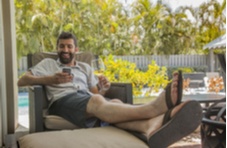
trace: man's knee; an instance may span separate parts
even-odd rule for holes
[[[102,95],[96,94],[92,96],[89,101],[90,102],[95,105],[99,105],[103,103],[105,100],[105,99]]]
[[[88,102],[87,107],[87,111],[90,113],[94,112],[96,110],[105,102],[105,98],[103,96],[96,94],[92,96]]]
[[[116,103],[121,103],[122,105],[123,102],[121,100],[117,99],[112,99],[108,101]]]

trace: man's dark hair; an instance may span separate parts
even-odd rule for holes
[[[68,32],[62,32],[58,37],[57,41],[57,45],[58,47],[59,40],[62,39],[73,39],[74,40],[74,44],[77,48],[77,39],[76,38],[72,33]]]

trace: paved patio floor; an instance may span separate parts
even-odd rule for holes
[[[200,125],[194,132],[189,135],[185,137],[179,141],[171,145],[169,148],[201,148],[201,140],[200,129]]]

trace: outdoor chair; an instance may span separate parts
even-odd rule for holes
[[[215,78],[219,78],[220,77],[218,72],[206,72],[206,76],[204,78],[205,88],[208,89],[209,89],[209,84],[211,80]]]
[[[216,102],[209,107],[207,111],[206,111],[202,120],[201,129],[201,137],[202,147],[205,148],[225,148],[226,142],[226,98],[224,98],[217,102]]]
[[[29,113],[30,129],[30,133],[18,139],[18,148],[64,148],[62,147],[72,148],[78,147],[79,148],[94,148],[98,147],[119,148],[149,148],[149,146],[144,142],[137,137],[126,131],[113,126],[100,127],[85,129],[79,129],[71,123],[57,116],[51,116],[45,113],[49,102],[47,100],[44,87],[35,85],[29,88]],[[125,103],[132,104],[132,87],[131,83],[111,83],[111,87],[106,94],[106,97],[110,98],[118,98]],[[28,55],[28,65],[29,67],[33,66],[38,63],[42,59],[47,57],[56,59],[57,57],[56,53],[37,53]],[[91,60],[94,56],[90,53],[80,53],[76,54],[77,60],[81,61],[85,61],[90,64]]]
[[[30,102],[29,106],[30,110],[30,118],[29,116],[30,124],[30,134],[23,136],[18,139],[18,145],[22,148],[47,148],[64,148],[62,147],[73,148],[77,147],[80,148],[152,148],[148,144],[133,134],[125,130],[118,128],[114,126],[98,127],[85,129],[76,129],[76,127],[67,128],[63,128],[59,130],[47,127],[47,124],[49,116],[50,115],[42,114],[46,110],[48,103],[43,86],[34,86],[29,89],[29,96]],[[106,94],[108,98],[117,98],[121,99],[124,103],[132,103],[132,85],[127,83],[112,83],[110,89]],[[30,66],[37,64],[37,62],[44,58],[49,57],[57,57],[56,54],[51,53],[36,53],[28,56],[29,63],[33,63]],[[77,55],[77,59],[84,59],[81,54]],[[63,120],[58,117],[54,117],[60,120]],[[162,142],[162,137],[160,137],[160,142]],[[38,61],[36,57],[41,58]],[[56,130],[54,131],[46,131],[48,130]],[[157,147],[161,147],[158,144]],[[45,131],[46,132],[40,132]]]
[[[206,72],[206,76],[208,79],[216,77],[219,77],[219,73],[217,72]]]
[[[219,100],[213,104],[204,112],[204,116],[202,120],[201,129],[201,138],[202,148],[225,148],[226,146],[226,97],[220,100]],[[221,66],[223,75],[222,74],[224,81],[225,85],[223,86],[226,86],[226,58],[224,54],[218,54],[217,57],[218,55],[219,62]],[[226,93],[226,89],[225,87],[225,91]]]
[[[44,86],[38,85],[33,86],[29,87],[29,127],[30,125],[29,132],[31,133],[44,131],[49,130],[73,129],[75,129],[79,128],[77,126],[62,118],[58,116],[52,115],[48,115],[47,110],[49,102],[47,98],[47,97]],[[121,100],[122,102],[132,104],[132,87],[131,83],[111,83],[111,87],[108,91],[105,96],[106,97],[110,99],[113,98],[117,98]],[[50,58],[57,59],[57,53],[43,52],[38,52],[40,53],[30,54],[27,56],[28,66],[29,68],[35,65],[45,58]],[[89,52],[82,52],[75,55],[77,60],[80,61],[88,63],[90,66],[92,58],[93,59],[98,57],[96,56],[95,56]]]
[[[203,72],[198,72],[194,73],[184,73],[183,75],[184,79],[189,79],[189,88],[194,88],[205,87],[204,79],[205,75],[205,73]]]

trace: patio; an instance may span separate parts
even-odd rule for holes
[[[199,102],[200,102],[203,107],[206,107],[211,106],[209,105],[225,97],[225,93],[223,92],[216,93],[214,92],[209,92],[203,91],[193,90],[193,92],[189,94],[184,94],[183,99],[183,101],[191,100],[195,100]]]
[[[227,94],[223,91],[219,92],[209,92],[208,88],[206,87],[200,87],[196,88],[188,88],[187,91],[185,90],[184,89],[182,101],[193,100],[199,101],[203,109],[205,109],[212,104],[217,101],[225,97],[226,95]],[[179,141],[170,146],[169,148],[200,148],[202,147],[201,144],[200,125],[193,133],[185,137]],[[145,103],[149,101],[151,101],[147,99],[141,98],[140,97],[141,101],[136,100],[136,101],[141,103]],[[159,95],[162,90],[161,90],[157,93],[153,93],[152,95],[154,96],[153,98]],[[146,90],[147,89],[143,90],[146,91]]]

